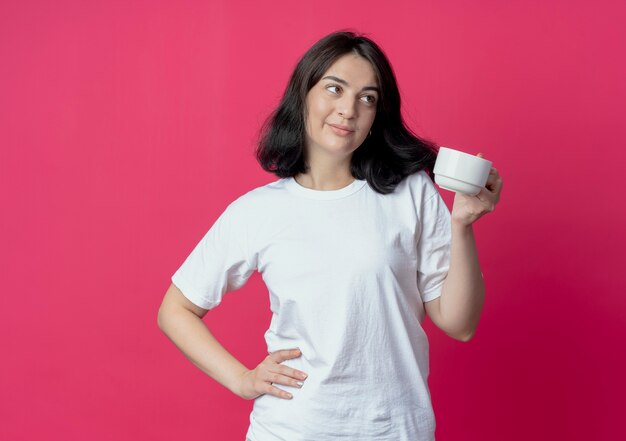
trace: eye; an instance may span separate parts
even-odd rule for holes
[[[335,85],[330,85],[326,86],[327,91],[330,88],[335,88],[340,89],[340,87]],[[334,93],[336,92],[331,92]]]
[[[367,95],[363,98],[369,98],[372,100],[368,101],[371,105],[372,104],[376,103],[376,97],[372,95]]]

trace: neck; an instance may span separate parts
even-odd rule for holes
[[[355,178],[350,174],[349,170],[344,170],[340,171],[336,170],[312,170],[306,173],[300,173],[293,178],[304,187],[316,190],[335,190],[343,188],[354,182]]]

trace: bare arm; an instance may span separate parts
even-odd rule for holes
[[[480,268],[472,225],[475,221],[487,213],[493,212],[500,198],[503,182],[497,169],[492,167],[485,186],[475,195],[468,195],[456,192],[451,216],[452,224],[452,235],[450,267],[442,288],[441,296],[435,300],[424,304],[428,314],[436,325],[450,335],[462,341],[468,341],[474,336],[480,319],[485,297],[485,290],[483,278]],[[482,152],[476,156],[482,157]]]
[[[175,285],[171,284],[159,309],[158,316],[158,326],[166,335],[191,362],[206,374],[237,395],[241,396],[240,388],[242,375],[249,370],[223,347],[212,334],[202,320],[207,311],[190,302]]]
[[[448,273],[443,285],[441,296],[433,301],[425,303],[425,308],[433,323],[450,336],[461,341],[468,341],[474,336],[480,317],[484,302],[485,291],[483,279],[479,263],[472,227],[452,223],[451,261]]]

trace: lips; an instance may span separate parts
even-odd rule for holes
[[[338,136],[345,137],[351,137],[354,133],[354,131],[348,130],[343,129],[334,125],[330,125],[331,130]]]
[[[328,124],[331,125],[333,127],[340,129],[344,131],[354,132],[354,129],[351,128],[347,126],[335,124]]]

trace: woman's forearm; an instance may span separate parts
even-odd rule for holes
[[[223,347],[212,334],[200,317],[190,311],[180,307],[170,307],[159,311],[158,320],[159,327],[166,335],[191,362],[206,374],[240,397],[239,387],[241,382],[241,377],[248,369]]]
[[[472,226],[462,225],[452,222],[452,235],[450,265],[448,273],[443,285],[440,303],[440,310],[442,318],[448,323],[453,323],[455,328],[465,330],[464,334],[469,338],[473,336],[478,325],[484,302],[484,284],[479,262]]]

